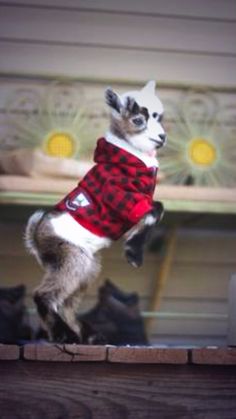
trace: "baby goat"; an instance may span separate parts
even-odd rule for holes
[[[80,182],[76,188],[71,192],[49,212],[38,211],[31,216],[26,227],[25,237],[27,249],[34,255],[45,270],[45,276],[33,295],[39,314],[46,326],[51,340],[63,342],[83,342],[83,332],[76,318],[79,302],[91,281],[97,276],[100,270],[99,250],[108,246],[125,234],[125,253],[128,260],[133,266],[140,266],[142,262],[143,246],[151,227],[161,219],[163,211],[162,203],[152,201],[155,186],[158,164],[155,156],[156,150],[164,145],[166,136],[161,124],[163,109],[162,104],[155,94],[155,83],[151,81],[142,90],[129,92],[120,96],[109,88],[105,93],[106,103],[112,108],[110,128],[104,138],[99,139],[94,157],[95,165]]]

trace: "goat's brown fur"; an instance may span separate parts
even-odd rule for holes
[[[40,285],[35,291],[34,299],[38,307],[39,312],[48,330],[49,335],[52,340],[68,340],[68,335],[71,335],[71,341],[78,340],[81,334],[79,325],[75,318],[76,308],[78,307],[81,297],[86,290],[92,280],[96,277],[100,270],[100,262],[98,256],[92,255],[81,248],[74,245],[56,236],[53,231],[50,220],[55,214],[51,213],[43,214],[37,224],[33,225],[34,220],[29,220],[28,227],[26,231],[26,242],[31,244],[31,249],[32,253],[37,253],[37,258],[46,272]],[[66,335],[64,330],[66,324],[68,326]],[[70,334],[68,328],[72,330]]]

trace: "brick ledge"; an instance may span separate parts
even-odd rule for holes
[[[177,364],[214,365],[236,365],[236,348],[222,347],[188,348],[170,348],[148,347],[137,347],[125,346],[121,347],[93,345],[57,344],[27,344],[23,346],[0,344],[0,360],[4,361],[17,360],[22,359],[26,361],[70,362],[107,362],[111,363],[150,364]]]

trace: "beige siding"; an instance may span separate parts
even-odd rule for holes
[[[114,18],[110,12],[104,12],[100,13],[83,11],[57,10],[39,9],[36,14],[35,9],[29,8],[22,8],[2,7],[0,20],[1,26],[1,31],[6,39],[14,39],[21,41],[41,42],[47,44],[54,43],[92,46],[136,49],[181,51],[215,54],[235,54],[235,23],[226,21],[211,21],[209,31],[209,22],[205,20],[187,20],[183,18],[150,16],[129,14],[125,15],[117,13]]]
[[[177,17],[182,16],[193,18],[231,20],[236,19],[236,9],[234,0],[208,0],[207,2],[204,0],[200,0],[197,2],[194,0],[179,0],[167,2],[156,0],[146,0],[144,3],[143,0],[135,0],[135,7],[133,0],[120,0],[120,2],[108,0],[67,0],[66,2],[63,0],[7,0],[8,4],[18,5],[41,6],[51,7],[55,9],[60,8],[63,10],[69,9],[74,10],[109,11],[108,10],[114,13],[118,12],[135,14],[156,15],[172,15]]]
[[[185,1],[171,2],[166,5],[158,1],[150,1],[146,4],[140,1],[134,3],[129,0],[118,5],[113,2],[65,2],[57,1],[9,2],[0,7],[0,51],[1,57],[0,72],[17,74],[61,76],[129,79],[138,81],[153,78],[163,81],[199,84],[235,85],[236,48],[235,44],[236,32],[236,12],[232,1],[190,2]]]

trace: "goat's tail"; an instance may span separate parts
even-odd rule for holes
[[[37,210],[29,219],[25,230],[24,236],[24,240],[27,251],[37,257],[38,255],[37,247],[35,237],[37,228],[45,213],[45,212],[41,210]]]

